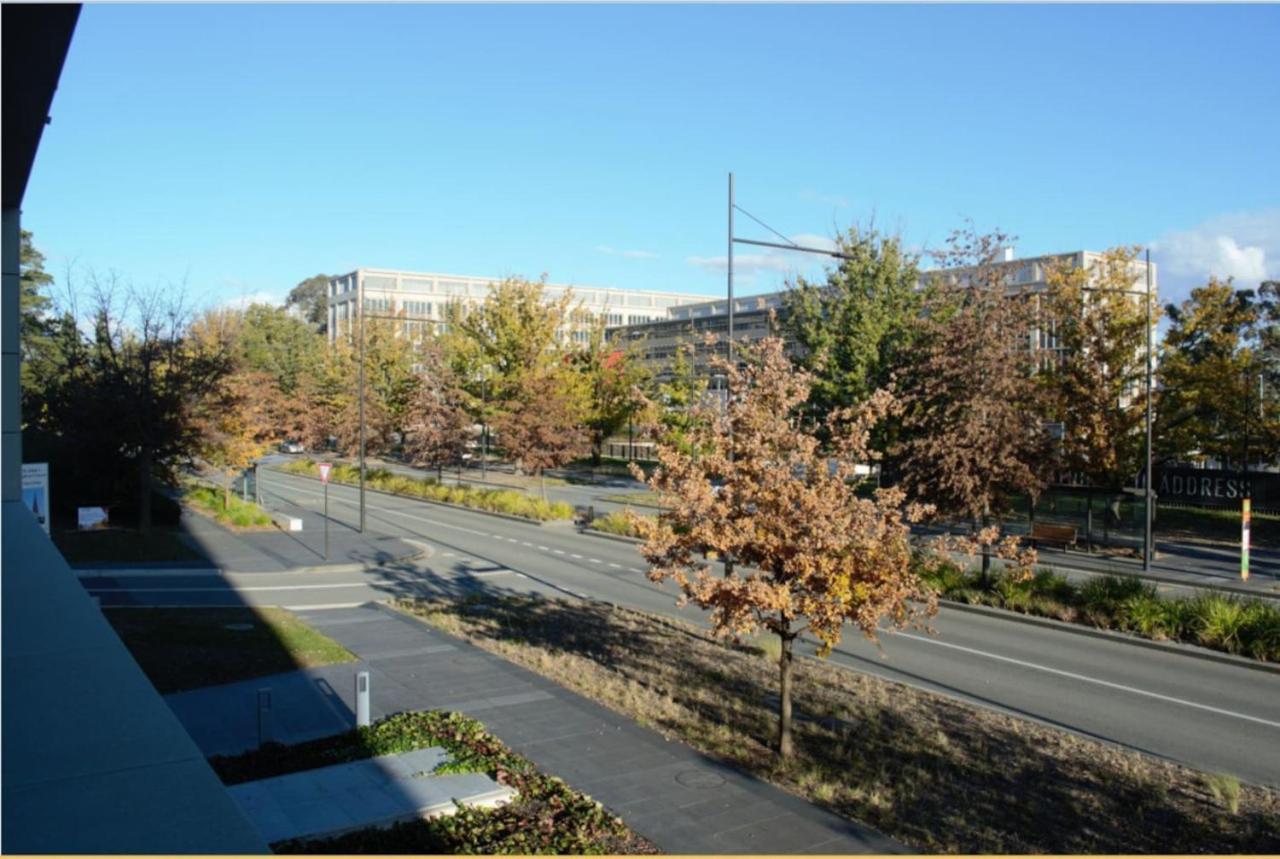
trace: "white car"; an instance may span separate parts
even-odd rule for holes
[[[279,445],[279,452],[287,454],[301,454],[306,452],[305,446],[301,442],[294,440],[287,440]]]

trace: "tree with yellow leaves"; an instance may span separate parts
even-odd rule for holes
[[[858,497],[854,465],[868,460],[868,436],[875,423],[895,408],[891,394],[877,391],[856,413],[847,409],[831,413],[821,428],[832,440],[832,450],[821,451],[817,434],[801,427],[796,415],[809,396],[813,376],[792,366],[778,337],[743,349],[744,367],[731,366],[722,358],[712,359],[717,371],[726,374],[731,397],[723,408],[700,404],[682,439],[665,438],[659,446],[659,466],[648,483],[661,497],[665,508],[655,521],[632,516],[653,581],[675,580],[687,599],[708,610],[716,633],[739,637],[763,628],[779,637],[780,704],[777,749],[784,758],[792,753],[792,678],[795,641],[806,632],[817,638],[823,656],[839,642],[845,623],[852,623],[873,641],[884,619],[900,627],[934,610],[935,596],[913,572],[909,524],[916,511],[906,509],[899,489],[878,490],[871,498]],[[710,553],[735,559],[733,571],[716,572],[706,559]]]

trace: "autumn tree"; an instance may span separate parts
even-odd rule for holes
[[[912,358],[911,348],[920,309],[918,257],[903,248],[900,237],[883,235],[874,229],[861,230],[855,227],[837,240],[837,250],[844,256],[827,273],[824,281],[812,282],[799,278],[787,294],[782,323],[797,347],[793,359],[814,376],[808,415],[820,422],[832,411],[863,403],[873,392],[889,384],[894,371]]]
[[[540,476],[542,498],[546,499],[544,470],[564,466],[588,451],[588,435],[585,424],[589,409],[589,398],[582,375],[565,363],[532,369],[511,381],[507,398],[502,402],[494,424],[501,446],[525,471]]]
[[[1159,443],[1163,455],[1184,459],[1213,459],[1223,463],[1243,461],[1247,441],[1252,441],[1254,456],[1260,450],[1273,456],[1280,438],[1280,411],[1274,398],[1259,397],[1258,378],[1268,369],[1264,358],[1275,337],[1275,317],[1267,302],[1275,300],[1272,286],[1260,293],[1234,287],[1230,280],[1211,278],[1207,285],[1193,289],[1187,301],[1166,307],[1171,323],[1164,340],[1159,370],[1160,396],[1156,412]]]
[[[230,505],[231,477],[248,468],[280,439],[276,418],[278,408],[271,400],[279,395],[272,378],[261,372],[239,371],[224,376],[204,392],[195,411],[195,426],[198,438],[198,451],[201,457],[223,475],[224,509]]]
[[[874,393],[859,411],[843,410],[830,413],[823,428],[833,447],[822,451],[817,434],[799,425],[798,412],[811,393],[812,375],[791,365],[780,339],[772,336],[742,350],[743,367],[730,366],[722,356],[712,359],[716,370],[725,374],[733,396],[722,409],[707,403],[692,407],[698,415],[678,444],[669,434],[659,446],[659,465],[648,482],[662,496],[664,508],[655,521],[632,516],[653,581],[675,580],[685,598],[708,610],[716,633],[742,637],[762,628],[778,636],[781,643],[778,750],[784,758],[792,753],[792,679],[795,641],[806,632],[818,638],[823,656],[839,642],[845,623],[852,623],[873,641],[883,620],[901,626],[933,608],[935,596],[913,573],[909,525],[901,491],[889,488],[860,498],[852,466],[872,455],[866,446],[871,427],[894,407],[887,392]],[[710,552],[736,559],[733,569],[721,575],[705,559]]]
[[[674,355],[662,374],[655,379],[654,394],[646,411],[649,432],[665,438],[666,442],[680,447],[687,452],[691,451],[690,434],[704,413],[698,408],[704,405],[707,394],[707,379],[705,374],[698,372],[694,361],[695,347],[692,343],[680,342],[676,347]]]
[[[1024,295],[1012,291],[998,262],[998,252],[1010,239],[1003,234],[977,235],[971,229],[957,232],[937,258],[943,270],[931,278],[912,363],[900,374],[899,383],[905,409],[902,419],[904,438],[896,448],[901,486],[909,498],[932,505],[938,514],[965,519],[979,526],[1009,510],[1014,494],[1036,497],[1044,486],[1052,447],[1042,424],[1040,397],[1033,375],[1034,365],[1028,337],[1033,325],[1033,307]],[[990,563],[984,554],[984,574]]]
[[[547,300],[545,276],[536,282],[514,277],[492,284],[483,304],[468,308],[457,302],[446,305],[444,342],[457,376],[479,396],[478,379],[487,378],[490,386],[487,394],[497,402],[511,399],[529,370],[560,363],[567,351],[560,332],[569,329],[574,300],[567,289],[559,298]]]
[[[443,479],[443,466],[459,461],[466,451],[470,437],[471,419],[466,404],[466,396],[445,357],[443,349],[437,342],[425,346],[420,358],[421,380],[408,413],[404,446],[407,459],[416,466],[436,468]]]
[[[1147,308],[1144,297],[1131,294],[1146,287],[1136,264],[1137,248],[1118,247],[1105,252],[1100,260],[1084,268],[1062,258],[1046,265],[1046,291],[1041,304],[1038,326],[1047,338],[1039,376],[1048,399],[1049,416],[1063,424],[1062,464],[1071,471],[1085,474],[1093,485],[1120,489],[1138,473],[1143,461],[1146,404]]]

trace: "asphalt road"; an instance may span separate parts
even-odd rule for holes
[[[1280,786],[1280,674],[944,608],[932,624],[934,634],[918,630],[885,633],[878,648],[853,631],[831,657],[835,663],[967,700],[1187,764],[1203,771],[1229,773],[1250,782]],[[598,599],[705,624],[705,617],[696,607],[676,608],[674,585],[658,586],[647,580],[634,545],[581,534],[566,526],[542,527],[370,492],[367,497],[368,529],[429,544],[433,555],[416,562],[367,572],[351,570],[285,574],[149,573],[111,574],[84,578],[85,585],[107,605],[187,605],[270,604],[296,608],[345,605],[402,595],[461,594],[492,590]],[[264,500],[316,511],[322,496],[318,481],[263,471]],[[356,490],[331,484],[330,509],[335,521],[356,522]],[[319,524],[315,514],[307,514],[309,530]]]

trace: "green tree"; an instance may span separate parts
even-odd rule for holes
[[[286,298],[286,307],[298,307],[307,323],[315,327],[316,331],[323,333],[327,332],[328,310],[328,291],[331,275],[318,274],[300,282],[291,290]]]
[[[633,345],[624,344],[616,338],[606,338],[604,324],[602,319],[590,327],[587,342],[576,356],[579,369],[584,374],[586,386],[590,394],[590,407],[586,421],[591,434],[592,465],[599,465],[604,442],[636,418],[644,406],[644,390],[650,382],[650,374],[639,359],[638,349]]]
[[[296,392],[303,377],[314,374],[320,365],[325,347],[324,337],[307,324],[291,316],[284,309],[262,304],[253,304],[243,310],[240,323],[241,329],[236,343],[238,358],[244,369],[262,373],[273,379],[283,394],[290,395]]]
[[[20,234],[20,253],[19,257],[20,279],[20,346],[22,357],[21,382],[24,389],[36,383],[33,369],[40,353],[49,346],[54,323],[49,317],[53,303],[47,293],[54,281],[53,277],[44,270],[45,256],[35,247],[31,231],[22,230]]]
[[[783,325],[798,347],[793,358],[814,377],[807,416],[821,424],[832,411],[863,403],[874,391],[889,384],[895,371],[909,361],[921,304],[919,258],[903,249],[900,237],[883,235],[873,229],[863,231],[855,227],[837,241],[839,251],[846,256],[827,272],[825,282],[812,283],[802,278],[787,292]]]
[[[588,433],[585,425],[590,411],[590,394],[586,387],[584,376],[565,361],[531,368],[510,381],[508,397],[502,402],[494,423],[502,448],[526,471],[540,477],[542,498],[546,498],[544,473],[546,469],[560,467],[583,455],[588,448]]]

